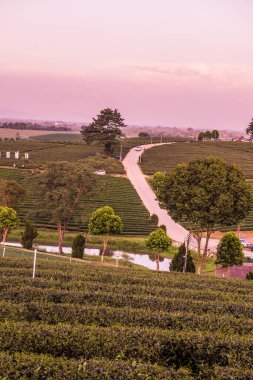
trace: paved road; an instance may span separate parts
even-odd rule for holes
[[[179,243],[183,243],[188,233],[188,231],[180,225],[173,221],[171,217],[168,214],[166,210],[160,208],[158,201],[156,200],[156,196],[152,189],[147,182],[145,177],[140,168],[138,164],[139,159],[142,154],[144,150],[149,149],[155,146],[167,144],[172,144],[170,143],[161,143],[159,144],[154,144],[142,145],[142,151],[135,151],[135,148],[131,149],[124,159],[123,164],[126,171],[128,177],[135,189],[139,195],[144,205],[151,215],[156,214],[159,219],[159,225],[163,224],[166,226],[168,235],[172,238],[172,240]],[[215,239],[210,239],[209,243],[209,247],[212,251],[216,251],[219,240]],[[253,252],[244,249],[244,255],[253,258]],[[192,248],[196,248],[196,242],[191,243]],[[204,247],[205,239],[202,239],[202,247]]]
[[[156,214],[159,219],[159,225],[163,224],[166,226],[168,235],[172,238],[173,241],[180,243],[184,242],[187,235],[188,231],[179,224],[173,221],[171,217],[168,214],[166,210],[160,208],[160,207],[155,194],[147,182],[144,175],[141,170],[138,164],[139,158],[145,149],[149,149],[155,146],[167,144],[172,144],[170,143],[162,143],[158,144],[154,144],[142,145],[142,151],[135,151],[135,148],[131,149],[123,161],[123,164],[129,179],[142,200],[144,205],[150,214]],[[210,239],[209,247],[215,251],[219,240],[214,239]],[[193,247],[196,248],[196,243],[193,243]],[[202,247],[204,244],[204,238],[202,241]]]
[[[155,194],[147,182],[138,164],[139,158],[144,150],[151,148],[158,145],[164,145],[162,144],[149,144],[142,146],[142,151],[135,151],[135,148],[131,149],[123,161],[123,164],[129,179],[142,200],[144,205],[150,214],[156,214],[159,219],[159,225],[164,224],[170,237],[175,241],[180,242],[184,241],[188,231],[180,225],[174,222],[168,214],[166,210],[160,208],[160,207]]]

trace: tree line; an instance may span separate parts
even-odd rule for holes
[[[11,123],[13,122],[7,123],[0,124],[0,128],[5,128],[21,130],[34,130],[53,131],[71,131],[71,128],[62,126],[55,126],[53,125],[49,126],[45,126],[35,123],[31,123],[19,122]]]
[[[219,137],[219,132],[218,130],[214,130],[210,131],[208,130],[204,132],[200,132],[198,135],[198,141],[207,140],[217,140]]]

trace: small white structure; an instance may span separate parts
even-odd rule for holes
[[[15,153],[15,159],[19,159],[19,151],[18,151],[16,152]]]
[[[25,159],[29,159],[29,153],[25,153]]]
[[[6,152],[6,158],[10,158],[10,152]]]

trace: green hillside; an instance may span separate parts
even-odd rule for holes
[[[33,260],[32,256],[17,257],[9,255],[0,259],[1,290],[0,295],[0,378],[9,379],[122,379],[217,379],[253,379],[252,349],[253,309],[252,303],[253,291],[251,283],[189,275],[162,273],[78,263],[63,263],[38,256],[37,277],[33,281],[31,277]]]
[[[194,142],[190,143],[179,143],[168,145],[159,146],[148,150],[143,154],[141,166],[145,174],[153,174],[157,171],[171,171],[177,164],[190,161],[196,159],[212,156],[218,157],[237,165],[244,171],[246,178],[253,179],[253,144],[241,142]]]
[[[145,235],[152,231],[154,227],[149,220],[150,216],[148,212],[143,205],[141,200],[128,179],[119,177],[104,176],[103,178],[100,178],[100,184],[90,196],[83,197],[78,208],[75,213],[74,217],[69,224],[69,230],[75,231],[80,230],[87,230],[87,222],[92,212],[96,209],[105,205],[111,206],[122,219],[124,226],[123,234],[138,235]],[[0,169],[0,178],[16,180],[21,183],[26,190],[25,198],[18,204],[18,212],[22,222],[27,219],[34,221],[37,227],[46,228],[56,228],[56,226],[51,224],[49,219],[43,216],[38,217],[33,215],[33,211],[40,202],[40,200],[36,194],[36,189],[38,185],[35,180],[27,171],[16,169]]]

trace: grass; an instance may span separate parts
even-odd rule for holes
[[[209,156],[213,156],[221,158],[238,166],[242,169],[247,179],[253,179],[253,144],[240,142],[203,142],[181,143],[174,144],[159,146],[145,151],[142,157],[141,167],[145,174],[151,175],[158,171],[166,171],[170,172],[177,164],[190,161],[196,159],[204,158]]]
[[[142,236],[118,235],[116,236],[110,236],[108,244],[108,250],[120,250],[132,253],[138,253],[142,254],[152,253],[156,253],[155,251],[146,246],[145,242],[148,236]],[[35,244],[50,245],[58,246],[58,235],[57,231],[43,229],[39,229],[39,235],[34,241]],[[86,245],[87,248],[102,248],[102,236],[89,236],[88,242]],[[18,228],[10,232],[7,240],[11,242],[20,242],[20,239],[22,228]],[[75,237],[78,232],[67,232],[64,238],[63,246],[71,246],[73,238]],[[169,250],[165,251],[159,252],[162,257],[172,258],[177,251],[176,247],[171,246]]]

